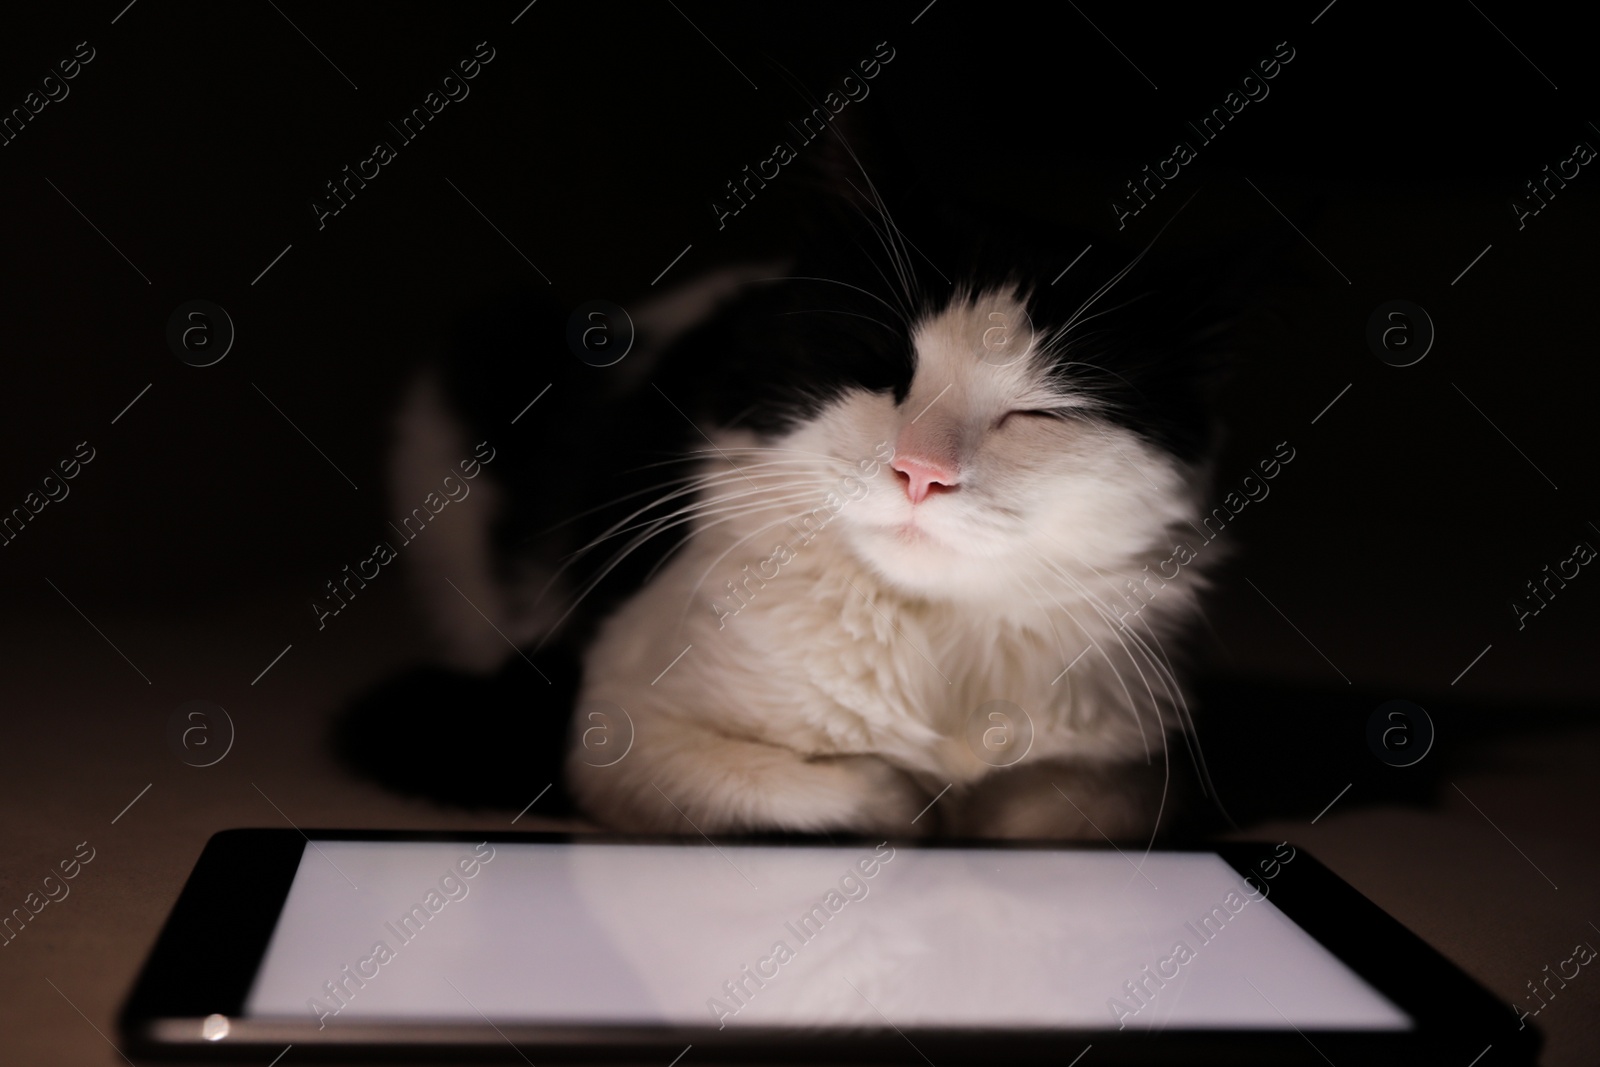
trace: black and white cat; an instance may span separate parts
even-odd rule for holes
[[[1127,838],[1150,834],[1165,818],[1177,770],[1194,767],[1179,652],[1216,557],[1175,562],[1172,547],[1202,516],[1217,436],[1208,396],[1219,360],[1219,334],[1195,287],[1161,278],[1145,252],[1094,256],[1064,271],[1085,241],[1026,224],[883,201],[866,172],[848,173],[805,247],[787,263],[718,271],[634,311],[640,343],[619,365],[598,369],[577,359],[564,343],[570,307],[532,297],[472,318],[458,359],[416,385],[402,415],[393,482],[402,513],[481,438],[498,452],[469,503],[406,551],[453,664],[501,674],[511,711],[566,737],[565,785],[585,813],[612,829],[696,833],[760,830]],[[546,744],[516,788],[533,797],[552,758]],[[549,393],[511,425],[508,418],[547,383]]]

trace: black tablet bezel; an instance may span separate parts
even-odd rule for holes
[[[751,1027],[571,1026],[346,1023],[328,1028],[243,1018],[243,1007],[306,846],[319,841],[414,841],[676,845],[683,848],[781,843],[796,847],[879,844],[878,838],[808,837],[675,838],[535,832],[294,831],[272,828],[222,831],[210,839],[161,933],[120,1017],[123,1035],[139,1053],[172,1057],[259,1054],[293,1043],[305,1053],[337,1058],[365,1054],[499,1058],[578,1062],[672,1059],[692,1044],[696,1060],[792,1062],[811,1060],[896,1063],[1063,1062],[1092,1044],[1095,1064],[1116,1063],[1360,1063],[1473,1062],[1492,1046],[1495,1063],[1533,1063],[1542,1038],[1533,1027],[1516,1027],[1515,1013],[1415,935],[1299,848],[1287,863],[1265,842],[1239,842],[1163,847],[1160,852],[1212,852],[1259,884],[1271,869],[1270,898],[1293,920],[1415,1020],[1414,1031],[1275,1031],[1063,1029],[1051,1030],[831,1030]],[[895,848],[1069,849],[1101,851],[1119,845],[1026,841],[894,840]],[[216,1041],[202,1037],[202,1022],[212,1015],[228,1019],[228,1035]],[[1136,856],[1144,846],[1128,843],[1121,848]]]

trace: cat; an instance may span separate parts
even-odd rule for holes
[[[501,458],[443,533],[408,550],[452,664],[511,686],[511,719],[569,724],[564,760],[544,746],[518,786],[531,796],[548,772],[589,817],[614,830],[704,834],[764,831],[1131,839],[1154,834],[1171,816],[1178,781],[1205,777],[1190,735],[1183,652],[1220,551],[1176,564],[1171,546],[1203,517],[1219,435],[1211,401],[1228,349],[1201,275],[1152,271],[1151,248],[1072,261],[1086,241],[1022,220],[886,198],[842,139],[820,221],[792,260],[718,270],[632,312],[636,345],[615,367],[595,368],[556,348],[572,310],[554,299],[527,298],[473,319],[463,349],[479,353],[417,382],[402,412],[392,491],[402,510],[482,435],[506,434],[507,397],[518,388],[550,397],[518,414],[523,442],[501,436]]]

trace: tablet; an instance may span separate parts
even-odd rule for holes
[[[536,1062],[902,1062],[1179,1063],[1478,1063],[1532,1063],[1538,1034],[1446,960],[1292,843],[1241,843],[1171,850],[1033,842],[619,838],[556,834],[461,834],[242,829],[213,836],[182,893],[122,1014],[125,1038],[144,1052],[267,1055],[294,1044],[297,1057],[386,1053],[478,1055]]]

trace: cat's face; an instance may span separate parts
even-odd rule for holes
[[[866,565],[909,594],[1023,611],[1065,584],[1102,598],[1141,568],[1135,558],[1172,545],[1171,528],[1194,515],[1212,442],[1212,414],[1203,395],[1210,353],[1188,278],[1171,278],[1131,254],[1099,253],[1067,272],[1060,268],[1082,241],[1029,226],[1003,233],[996,224],[951,225],[923,219],[913,244],[883,216],[862,211],[851,226],[825,232],[819,252],[759,287],[689,347],[701,380],[715,381],[702,414],[735,444],[757,449],[732,459],[748,468],[719,482],[742,503],[771,500],[754,518],[764,522],[798,517],[831,492],[827,521]]]
[[[1111,591],[1105,584],[1136,556],[1167,544],[1167,528],[1192,510],[1191,473],[1181,459],[1107,417],[1103,370],[1072,367],[1071,350],[1048,322],[1036,322],[1013,288],[959,295],[943,308],[917,319],[910,331],[911,369],[904,391],[844,387],[772,442],[816,460],[793,473],[837,493],[842,503],[831,521],[859,558],[909,594],[974,603],[1028,605],[1062,588],[1063,572],[1104,598]]]

